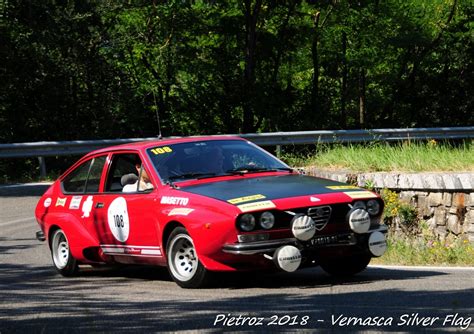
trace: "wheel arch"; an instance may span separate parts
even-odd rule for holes
[[[162,234],[162,238],[163,252],[166,253],[167,243],[168,243],[168,239],[173,230],[178,227],[182,227],[186,228],[186,226],[182,223],[176,220],[171,220],[173,221],[168,222],[165,227]]]
[[[47,235],[48,245],[51,250],[51,244],[52,240],[51,238],[55,231],[62,229],[61,228],[61,227],[55,224],[53,224],[49,227]]]

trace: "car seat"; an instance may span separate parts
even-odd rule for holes
[[[121,184],[123,188],[125,185],[132,184],[138,181],[138,177],[136,174],[132,173],[128,174],[126,174],[121,177]]]

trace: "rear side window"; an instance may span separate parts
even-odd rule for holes
[[[63,180],[62,185],[64,192],[69,193],[90,193],[99,191],[100,180],[103,168],[106,160],[106,156],[102,156],[87,161],[83,163],[79,166],[73,171]]]
[[[90,193],[99,192],[99,187],[102,173],[106,159],[106,156],[103,156],[95,158],[94,157],[93,161],[89,174],[86,185],[86,193]]]

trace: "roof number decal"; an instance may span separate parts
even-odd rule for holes
[[[167,146],[163,146],[165,147],[159,147],[151,149],[152,150],[150,151],[156,155],[162,154],[169,153],[173,152],[171,148]]]

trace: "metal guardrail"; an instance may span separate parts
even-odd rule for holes
[[[417,140],[438,139],[465,139],[474,138],[474,126],[464,127],[424,128],[398,129],[340,130],[332,130],[289,132],[259,133],[230,135],[245,138],[260,146],[276,146],[277,156],[282,145],[297,145],[323,143],[347,143],[381,141]],[[158,140],[157,136],[149,138],[136,138],[120,139],[41,142],[0,144],[0,158],[20,158],[37,157],[40,165],[40,173],[42,177],[46,176],[46,170],[45,157],[71,155],[82,155],[96,149],[116,145],[134,142],[154,140]],[[167,137],[171,139],[180,137]]]
[[[259,133],[228,135],[231,136],[239,136],[247,139],[260,146],[273,146],[296,145],[323,143],[347,143],[379,141],[421,140],[434,139],[465,139],[474,138],[474,126],[464,127],[426,128],[396,129],[343,130],[332,130],[289,132]],[[15,158],[61,156],[66,155],[81,155],[100,148],[127,143],[152,140],[157,140],[157,137],[139,138],[96,140],[64,141],[0,144],[0,158]],[[170,138],[180,138],[178,137],[167,137]]]
[[[378,129],[356,130],[330,130],[294,132],[283,132],[252,134],[245,134],[240,136],[248,139],[260,146],[291,145],[296,145],[322,143],[349,143],[379,141],[421,140],[436,139],[465,139],[474,138],[474,126],[468,127],[421,128],[401,129]]]

